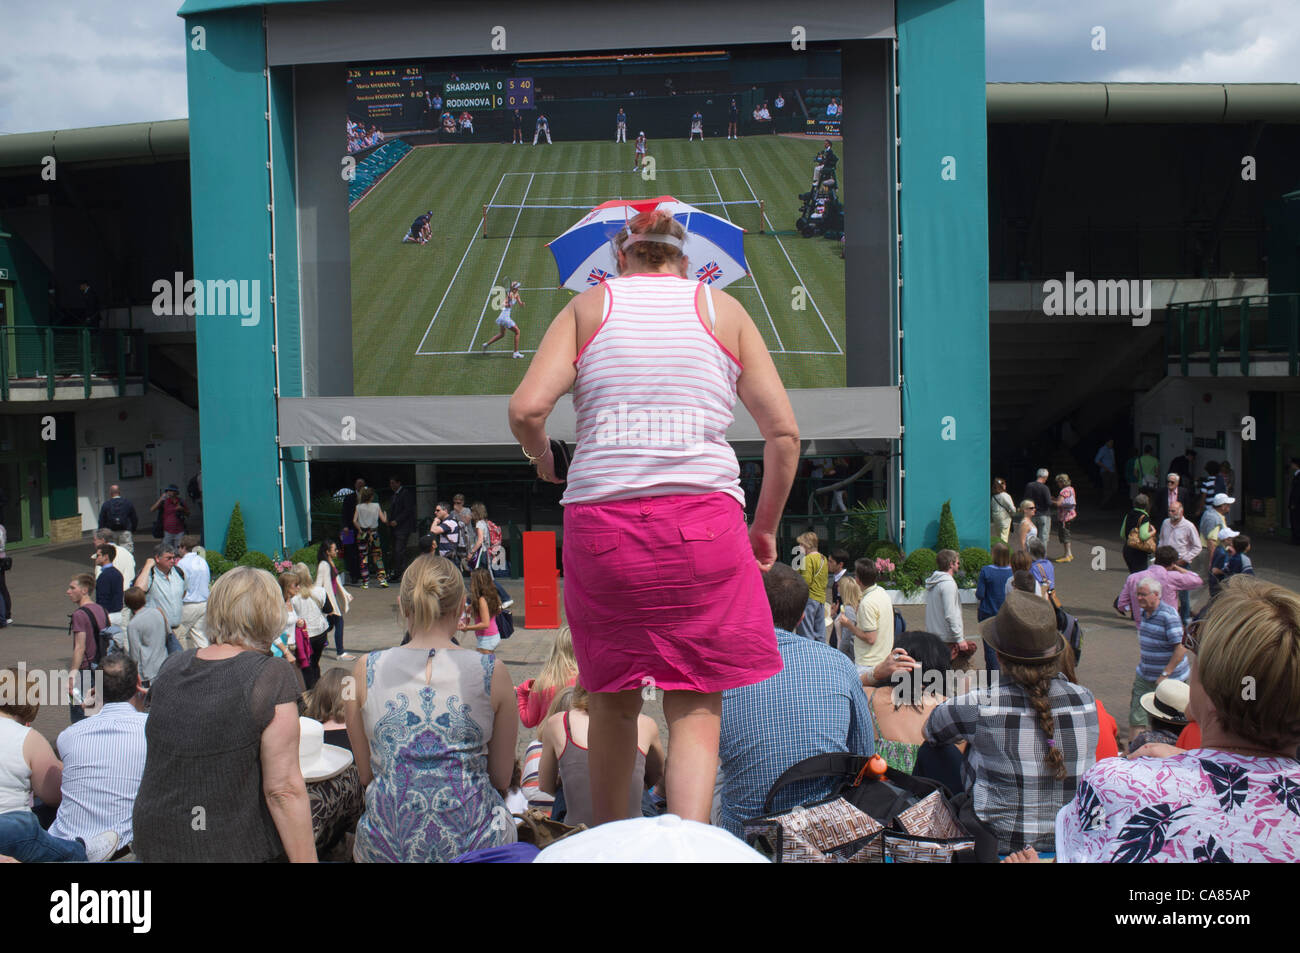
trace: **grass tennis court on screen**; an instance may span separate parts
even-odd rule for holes
[[[737,140],[650,142],[657,178],[648,182],[632,170],[632,145],[597,142],[557,143],[553,145],[461,144],[416,148],[363,197],[350,212],[354,393],[367,396],[399,395],[508,394],[516,387],[549,322],[573,295],[560,287],[557,268],[545,244],[603,200],[667,195],[731,217],[751,230],[762,210],[765,231],[746,234],[745,251],[751,274],[725,289],[743,304],[760,328],[788,387],[844,386],[844,265],[838,241],[801,237],[792,229],[799,212],[798,194],[810,188],[812,161],[822,142],[769,136]],[[485,355],[478,346],[497,332],[492,289],[520,280],[524,305],[515,309],[524,360],[512,359],[509,333]],[[413,219],[432,209],[432,237],[426,245],[401,242]],[[484,237],[484,205],[493,207]]]

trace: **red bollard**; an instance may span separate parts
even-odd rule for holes
[[[560,612],[558,588],[558,570],[556,566],[556,533],[548,531],[523,532],[523,549],[525,600],[525,629],[551,629],[560,627]]]

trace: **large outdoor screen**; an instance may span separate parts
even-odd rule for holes
[[[870,317],[846,306],[845,231],[868,226],[844,213],[856,182],[841,134],[855,121],[854,102],[844,102],[840,49],[773,47],[351,64],[347,71],[346,154],[355,167],[348,169],[353,390],[357,396],[508,394],[516,387],[551,320],[577,292],[611,276],[600,229],[568,234],[580,222],[610,222],[661,198],[695,236],[688,274],[726,290],[746,308],[764,335],[787,387],[841,387],[855,383],[845,371],[849,322]],[[884,251],[877,260],[852,261],[852,268],[874,269],[883,283],[895,265]],[[882,208],[870,224],[892,220]]]

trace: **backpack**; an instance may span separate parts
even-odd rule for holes
[[[85,606],[79,606],[69,617],[68,635],[73,635],[73,622],[78,612],[84,611],[90,623],[91,632],[86,645],[87,658],[92,667],[96,667],[107,654],[111,646],[112,634],[101,629],[93,613]]]
[[[500,527],[491,520],[487,521],[488,527],[488,549],[490,555],[494,555],[500,550],[502,543],[502,533]]]
[[[1061,608],[1056,607],[1056,616],[1058,632],[1063,635],[1071,647],[1074,653],[1076,666],[1081,658],[1083,630],[1076,618]]]

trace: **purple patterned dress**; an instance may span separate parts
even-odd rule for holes
[[[487,758],[494,720],[490,691],[495,656],[453,648],[434,650],[402,646],[369,653],[366,665],[367,697],[361,713],[370,748],[373,779],[365,791],[365,812],[357,825],[354,855],[356,862],[447,862],[468,851],[515,842],[515,825],[503,800],[490,783]]]

